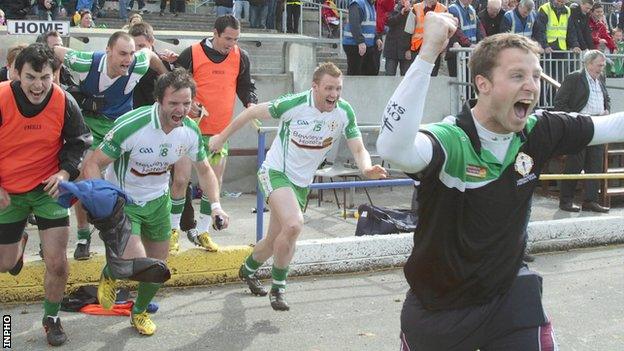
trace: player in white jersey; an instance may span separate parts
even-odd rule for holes
[[[123,258],[151,257],[165,261],[168,256],[170,225],[169,169],[180,157],[187,156],[194,162],[202,191],[208,196],[212,204],[212,216],[219,229],[228,227],[228,215],[220,208],[218,181],[209,165],[199,130],[195,122],[186,117],[189,111],[195,92],[195,84],[191,76],[182,69],[177,69],[160,77],[156,83],[155,92],[158,101],[153,105],[141,107],[126,114],[117,119],[99,147],[85,163],[83,173],[86,178],[99,178],[101,169],[106,168],[106,179],[119,186],[134,200],[135,204],[126,204],[124,209],[132,225],[132,235],[125,249]],[[152,335],[156,328],[146,311],[147,306],[158,290],[160,284],[140,282],[136,301],[132,310],[131,323],[141,334]],[[109,268],[104,266],[98,289],[98,299],[104,308],[112,308],[116,295],[116,282],[111,276]]]
[[[371,179],[385,178],[388,174],[383,167],[371,164],[370,156],[362,141],[353,110],[347,101],[340,99],[342,84],[342,73],[333,63],[323,63],[315,70],[311,90],[251,107],[243,112],[220,134],[213,136],[209,142],[209,150],[219,150],[232,134],[253,119],[280,119],[279,131],[258,174],[263,193],[272,211],[266,236],[255,245],[253,252],[239,269],[239,275],[247,284],[254,295],[265,296],[268,292],[255,275],[256,270],[269,258],[273,256],[272,283],[270,296],[271,305],[274,310],[290,310],[284,296],[289,264],[293,257],[297,238],[303,227],[303,217],[301,209],[305,204],[314,173],[336,140],[343,134],[358,166],[363,175]]]

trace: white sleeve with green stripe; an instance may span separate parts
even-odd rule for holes
[[[346,114],[347,118],[347,122],[344,127],[343,131],[343,135],[344,135],[346,139],[351,139],[361,137],[361,133],[358,127],[356,118],[352,106],[346,101],[341,98],[338,102],[338,108],[342,109]]]
[[[65,54],[63,62],[66,67],[70,70],[74,72],[78,73],[80,81],[84,80],[90,70],[91,65],[93,61],[93,52],[84,52],[70,49]]]

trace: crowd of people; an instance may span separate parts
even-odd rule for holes
[[[551,53],[553,58],[559,57],[557,52],[569,50],[579,53],[586,50],[597,49],[609,54],[622,53],[622,32],[624,28],[624,17],[620,17],[621,2],[613,3],[606,12],[603,3],[592,0],[582,0],[568,3],[564,0],[553,0],[538,6],[534,0],[459,0],[444,4],[436,0],[424,0],[416,3],[402,0],[350,1],[347,23],[344,28],[342,45],[348,59],[348,75],[378,75],[380,70],[380,55],[385,56],[385,75],[396,75],[397,67],[402,76],[418,53],[422,41],[424,16],[429,12],[449,12],[459,21],[460,25],[442,54],[447,63],[449,76],[457,76],[456,53],[451,48],[472,48],[484,38],[500,33],[517,33],[537,41],[544,53]],[[622,60],[616,60],[609,65],[607,72],[609,76],[620,77],[624,75],[622,71]],[[440,64],[439,58],[431,75],[437,76]]]

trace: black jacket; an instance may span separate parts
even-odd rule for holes
[[[548,21],[548,16],[543,12],[545,11],[538,10],[535,25],[533,32],[533,39],[537,41],[544,49],[549,46],[554,50],[562,50],[559,47],[558,41],[554,41],[550,46],[546,41],[546,29]],[[573,28],[572,21],[568,21],[567,35],[566,38],[568,49],[578,46],[577,31]],[[564,7],[554,7],[552,0],[551,5],[554,9],[556,13],[560,16],[566,11]]]
[[[588,14],[583,14],[580,7],[576,4],[572,4],[571,7],[570,25],[568,26],[569,30],[574,30],[576,34],[575,36],[578,42],[578,46],[581,50],[594,49],[594,46],[590,28],[588,23],[589,19]],[[569,49],[575,46],[574,43],[568,40]]]
[[[388,32],[387,32],[383,50],[384,57],[399,60],[405,60],[405,52],[410,49],[411,41],[411,36],[404,31],[405,26],[408,15],[409,12],[405,14],[401,13],[402,5],[400,4],[395,7],[393,11],[388,14],[386,25],[388,26]]]
[[[574,72],[565,77],[560,88],[557,90],[554,101],[554,109],[558,111],[573,112],[580,112],[586,105],[589,99],[589,84],[586,78],[586,72],[583,68],[582,70]],[[604,110],[610,110],[610,98],[606,88],[604,75],[601,75],[599,79],[603,94],[604,100]]]
[[[8,19],[25,19],[27,15],[30,10],[31,5],[30,0],[0,0],[0,8],[5,11],[5,17]]]

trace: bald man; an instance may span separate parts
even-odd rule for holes
[[[486,8],[480,11],[478,14],[481,23],[487,36],[489,36],[500,33],[500,26],[503,19],[505,13],[502,9],[502,4],[501,0],[488,0]]]

